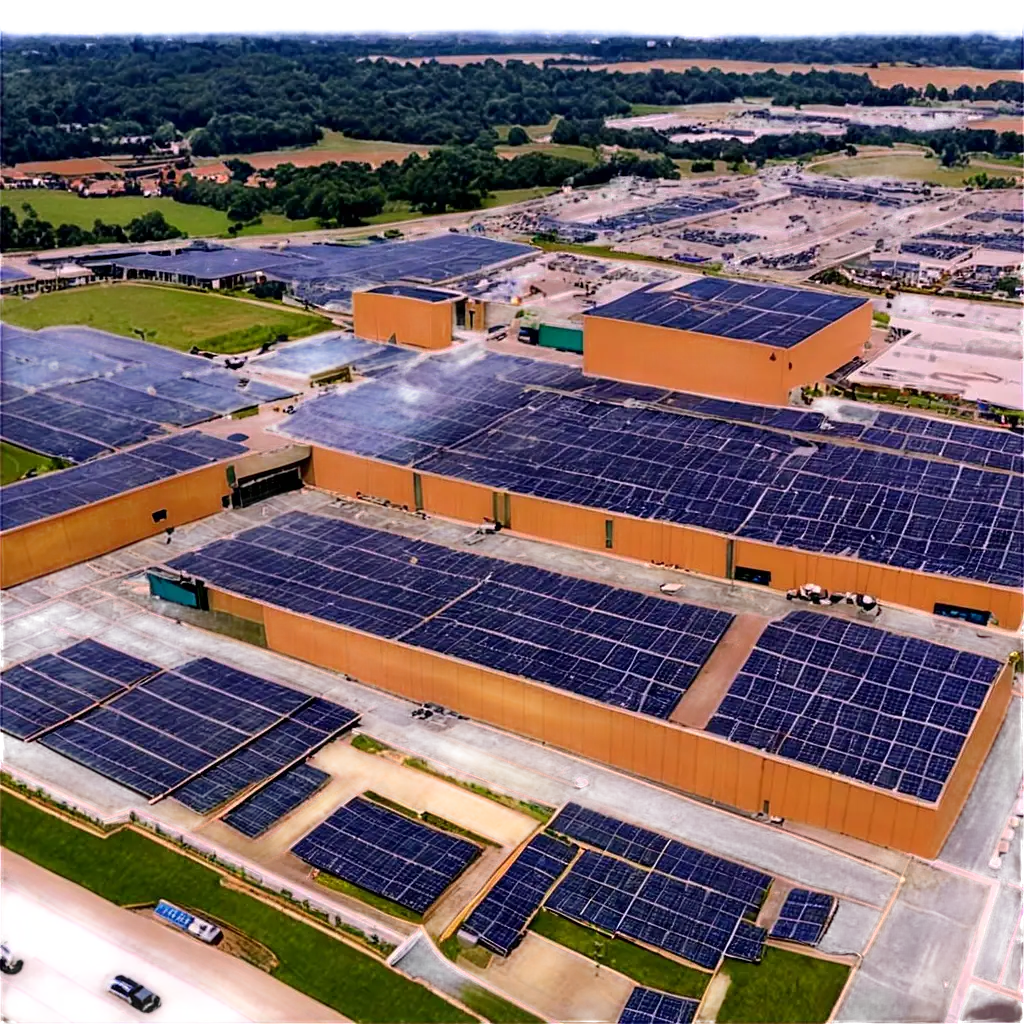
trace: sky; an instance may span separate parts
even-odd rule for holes
[[[977,4],[927,0],[862,0],[840,3],[817,0],[732,0],[728,3],[703,0],[562,0],[390,0],[386,3],[368,3],[355,0],[305,0],[298,4],[267,0],[199,4],[185,0],[168,3],[91,3],[80,0],[47,0],[35,3],[9,2],[0,16],[0,32],[22,34],[70,34],[297,33],[423,33],[453,31],[535,32],[637,35],[675,35],[695,37],[750,35],[773,36],[865,34],[929,34],[985,32],[1021,36],[1024,20],[1020,0],[990,0]]]

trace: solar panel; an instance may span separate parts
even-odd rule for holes
[[[519,943],[533,915],[541,905],[546,895],[578,851],[577,847],[542,834],[534,837],[495,884],[463,924],[462,929],[477,938],[480,944],[501,956],[508,956]]]
[[[305,758],[357,719],[356,713],[322,698],[316,698],[204,658],[170,672],[89,639],[11,668],[0,675],[0,718],[4,731],[26,740],[47,729],[40,742],[65,756],[148,797],[158,797],[181,785],[176,797],[203,814],[257,782]]]
[[[397,379],[387,378],[303,404],[281,431],[303,440],[492,488],[650,520],[696,526],[772,544],[1013,587],[1024,585],[1024,526],[1020,482],[998,469],[1024,469],[1024,441],[1008,431],[968,426],[964,440],[951,437],[949,424],[908,414],[895,421],[876,415],[878,448],[831,444],[833,437],[859,441],[870,425],[825,420],[822,415],[675,396],[663,399],[679,411],[632,407],[625,398],[586,394],[594,384],[576,373],[526,379],[520,360],[490,354],[468,362],[449,356],[416,362]],[[942,461],[914,458],[912,444],[942,439]],[[940,438],[929,433],[933,423],[944,430]]]
[[[331,778],[328,774],[309,764],[300,764],[286,771],[271,781],[224,816],[222,820],[228,825],[248,838],[257,838],[320,789]]]
[[[143,444],[128,452],[118,453],[58,472],[50,473],[4,487],[4,500],[0,505],[0,530],[8,530],[99,501],[194,468],[245,453],[246,446],[194,431]]]
[[[818,944],[834,915],[837,903],[836,898],[828,894],[802,889],[793,889],[787,896],[776,922],[771,931],[771,937],[793,941],[813,946]]]
[[[732,621],[730,614],[628,591],[522,565],[482,557],[321,516],[294,513],[174,559],[170,566],[242,595],[342,625],[574,692],[604,703],[661,718],[668,717]]]
[[[695,1017],[699,1004],[699,1000],[676,996],[641,987],[634,987],[628,1001],[619,1017],[619,1024],[691,1024]]]
[[[308,864],[421,914],[425,913],[480,853],[479,847],[467,840],[445,833],[360,797],[355,797],[292,847],[292,852]]]
[[[83,327],[55,327],[33,332],[3,327],[4,416],[0,419],[0,437],[33,451],[80,463],[165,433],[163,423],[184,427],[266,401],[287,397],[293,392],[257,381],[243,387],[241,377],[226,369],[212,367],[207,360],[155,345]]]
[[[893,790],[931,802],[938,800],[975,719],[1002,666],[993,659],[863,625],[808,612],[795,612],[767,626],[706,728],[714,734],[883,789]]]
[[[631,322],[658,325],[769,344],[782,348],[789,348],[863,305],[865,300],[780,287],[764,287],[719,280],[712,286],[705,279],[671,290],[641,289],[604,305],[592,308],[586,315]]]
[[[763,955],[764,944],[767,937],[767,930],[756,926],[746,921],[740,921],[734,934],[725,951],[726,957],[752,963],[760,963]]]

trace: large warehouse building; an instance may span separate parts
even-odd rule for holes
[[[642,289],[587,316],[583,367],[492,352],[484,344],[450,345],[459,296],[433,287],[374,283],[387,264],[355,266],[340,256],[353,276],[341,282],[369,334],[398,346],[328,334],[251,360],[244,377],[178,353],[86,330],[4,331],[4,433],[45,452],[76,440],[75,467],[5,487],[0,512],[0,557],[6,589],[175,527],[303,485],[474,524],[486,519],[525,536],[776,591],[814,582],[833,591],[871,592],[885,603],[1014,630],[1024,613],[1024,447],[1019,433],[864,407],[855,420],[784,406],[789,391],[848,360],[867,335],[871,309],[856,299],[708,280],[682,289]],[[489,557],[353,524],[333,514],[264,516],[258,527],[169,559],[167,588],[196,595],[196,605],[259,622],[269,647],[418,701],[434,701],[488,723],[750,813],[777,815],[927,857],[935,857],[955,822],[1004,718],[1011,696],[1011,665],[820,611],[745,615]],[[366,370],[324,394],[284,399],[354,362]],[[204,421],[239,412],[259,415],[237,425]],[[451,260],[481,260],[469,247]]]
[[[612,302],[589,310],[584,319],[584,369],[586,373],[670,389],[764,403],[786,404],[792,390],[824,380],[829,373],[862,353],[871,330],[871,305],[868,300],[786,287],[760,286],[706,277],[681,288],[674,282],[642,288]]]

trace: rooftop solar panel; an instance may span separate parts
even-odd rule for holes
[[[689,285],[671,290],[641,289],[609,303],[590,309],[586,315],[668,327],[767,344],[781,348],[789,348],[865,304],[863,299],[822,294],[781,287],[768,287],[704,278]]]
[[[992,659],[872,627],[807,612],[794,612],[767,627],[706,728],[714,734],[886,790],[893,790],[932,803],[938,800],[975,719],[1002,666]]]
[[[404,370],[401,381],[372,381],[348,392],[305,403],[281,430],[289,435],[341,450],[505,490],[648,519],[692,525],[780,545],[1007,586],[1024,585],[1024,519],[1021,515],[1021,488],[1006,472],[976,472],[967,461],[997,469],[1024,468],[1020,434],[984,428],[967,428],[970,445],[944,432],[943,463],[911,456],[911,439],[930,440],[931,423],[948,432],[949,424],[908,414],[894,423],[876,416],[888,436],[904,434],[908,445],[901,453],[831,443],[831,437],[861,439],[865,424],[827,421],[818,414],[709,401],[694,411],[748,422],[729,422],[584,397],[592,383],[573,371],[546,379],[524,378],[520,361],[489,354],[480,359],[431,358]],[[697,400],[673,395],[681,409]]]
[[[295,513],[172,560],[171,567],[248,597],[570,691],[607,704],[663,718],[669,715],[733,619],[726,613],[647,596],[538,569],[474,555],[321,516]]]
[[[201,434],[197,431],[172,436],[61,471],[25,480],[5,487],[0,505],[0,530],[8,530],[86,505],[202,465],[207,465],[248,451],[245,445]]]

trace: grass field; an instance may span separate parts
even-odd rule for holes
[[[21,800],[4,793],[0,821],[0,840],[3,846],[119,905],[151,903],[163,898],[217,917],[273,951],[280,962],[273,976],[358,1022],[472,1022],[471,1017],[424,987],[388,969],[382,962],[248,895],[222,886],[218,873],[138,833],[126,830],[101,840]]]
[[[859,154],[854,157],[837,157],[809,164],[807,169],[816,173],[855,178],[876,176],[924,182],[949,187],[962,187],[966,178],[983,170],[990,172],[1011,172],[1015,169],[1010,165],[1000,165],[993,162],[990,157],[986,159],[972,157],[968,167],[944,168],[938,158],[925,156],[923,150],[895,150],[885,154]]]
[[[546,124],[536,125],[521,125],[530,139],[535,140],[542,137],[550,135],[559,119],[559,115],[555,115]],[[493,126],[501,141],[506,141],[509,130],[514,126],[507,124]]]
[[[283,333],[293,340],[331,328],[331,322],[321,317],[276,307],[260,305],[230,297],[179,288],[134,284],[119,284],[108,286],[90,286],[39,295],[32,299],[9,298],[0,303],[0,316],[5,322],[31,329],[59,325],[84,325],[130,337],[138,337],[137,330],[145,331],[145,340],[180,350],[187,350],[194,345],[221,353],[245,352]]]
[[[690,968],[621,939],[610,939],[587,927],[580,925],[542,909],[530,925],[531,930],[627,976],[641,984],[662,991],[699,999],[712,976]]]
[[[224,212],[203,206],[179,203],[168,197],[121,196],[98,198],[83,198],[67,191],[44,189],[26,189],[0,191],[0,204],[11,207],[21,220],[24,215],[23,204],[30,204],[42,220],[50,221],[55,227],[65,223],[91,230],[96,219],[109,224],[126,225],[133,219],[155,210],[161,212],[167,222],[192,237],[205,236],[226,236],[231,222]],[[267,213],[262,216],[262,224],[248,226],[240,233],[246,235],[306,231],[316,229],[318,225],[314,219],[292,221],[282,215]]]
[[[60,460],[54,459],[48,456],[40,455],[0,440],[0,487],[21,479],[32,469],[36,469],[39,474],[61,468]]]
[[[316,879],[317,883],[325,887],[342,893],[376,908],[391,916],[417,923],[422,921],[422,915],[408,908],[389,899],[370,892],[355,884],[325,872],[320,872]]]
[[[291,149],[283,149],[245,154],[228,154],[204,160],[197,160],[199,164],[221,162],[234,157],[245,161],[257,169],[264,170],[286,163],[291,163],[298,167],[316,166],[323,163],[352,161],[369,163],[375,167],[390,159],[400,163],[411,153],[416,152],[425,155],[431,147],[410,145],[385,141],[352,139],[339,132],[324,128],[323,138],[313,146]]]
[[[589,165],[596,162],[594,151],[584,146],[572,145],[561,145],[550,143],[533,142],[519,146],[498,145],[494,151],[500,156],[510,159],[523,154],[535,152],[543,153],[556,158],[562,158],[580,161]]]
[[[726,959],[721,969],[730,976],[731,982],[717,1017],[718,1024],[821,1024],[828,1020],[849,973],[850,967],[766,946],[761,964],[752,964]]]

